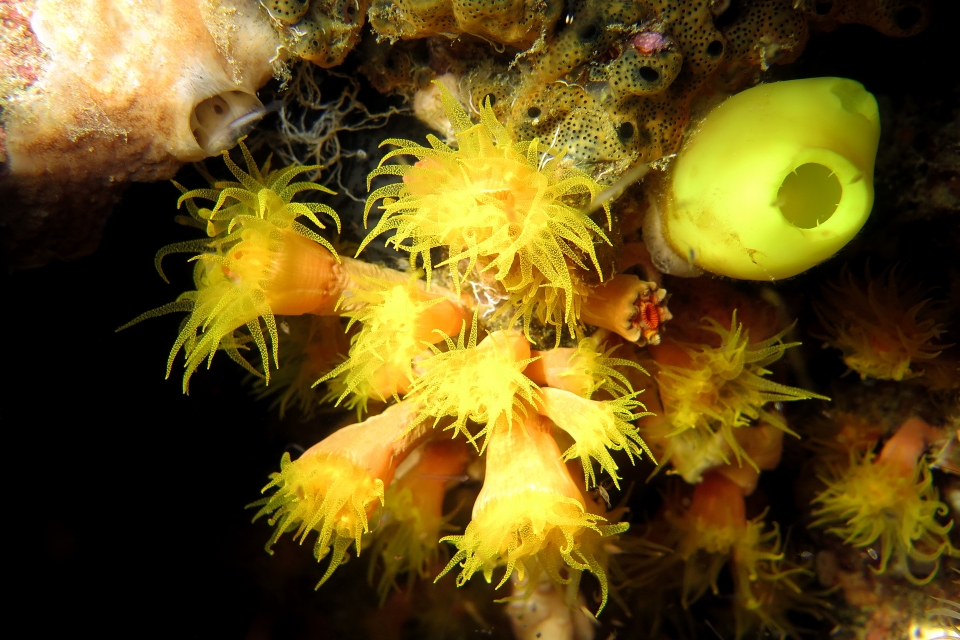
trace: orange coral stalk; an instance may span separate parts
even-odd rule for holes
[[[273,474],[264,491],[276,487],[275,494],[251,505],[261,507],[254,519],[270,514],[269,523],[276,527],[266,546],[268,552],[283,533],[291,531],[302,543],[311,530],[319,531],[313,552],[318,561],[333,552],[328,568],[317,586],[322,585],[345,559],[346,551],[354,541],[359,555],[361,548],[361,536],[369,530],[368,519],[384,498],[384,489],[390,485],[397,466],[421,443],[428,433],[427,429],[409,429],[418,411],[413,403],[403,402],[390,407],[381,414],[339,430],[306,451],[298,460],[292,462],[287,452],[281,459],[281,472]]]

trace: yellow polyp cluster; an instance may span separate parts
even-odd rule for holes
[[[347,330],[358,322],[363,326],[352,338],[349,358],[317,381],[317,384],[340,376],[338,404],[349,394],[354,394],[364,407],[371,395],[383,401],[404,391],[414,378],[412,360],[441,336],[429,334],[437,324],[429,321],[430,310],[448,301],[444,298],[424,299],[414,280],[401,284],[368,278],[361,288],[350,290],[350,299],[355,308],[342,314],[350,318]],[[439,327],[448,328],[450,323],[439,321]]]
[[[898,381],[922,375],[923,362],[935,358],[947,345],[936,342],[946,329],[937,321],[935,308],[928,296],[932,291],[920,285],[903,286],[894,267],[875,279],[871,277],[868,268],[862,281],[845,269],[841,272],[840,282],[830,283],[823,289],[823,302],[815,307],[828,335],[824,337],[829,345],[842,351],[844,363],[864,379],[869,378]]]
[[[763,341],[751,343],[748,331],[737,320],[735,311],[728,330],[711,318],[706,318],[706,329],[720,337],[720,346],[677,343],[690,361],[682,365],[660,364],[657,378],[664,411],[674,430],[672,436],[691,430],[697,430],[707,437],[715,433],[720,433],[739,461],[743,459],[752,462],[734,436],[733,430],[761,420],[794,435],[780,416],[763,408],[767,403],[813,399],[829,400],[815,393],[771,381],[765,377],[771,373],[766,366],[780,359],[786,350],[801,343],[784,343],[782,339],[789,329]]]
[[[591,459],[595,459],[610,476],[615,486],[619,489],[618,467],[610,454],[610,450],[624,450],[632,462],[644,452],[653,460],[653,455],[639,434],[637,427],[631,423],[634,419],[652,414],[648,412],[634,413],[635,408],[645,409],[644,405],[635,399],[636,393],[613,400],[601,402],[586,399],[564,390],[547,387],[541,390],[543,415],[547,416],[561,429],[567,432],[576,442],[563,453],[563,460],[579,458],[582,463],[587,489],[596,485],[596,477]]]
[[[245,325],[261,355],[264,377],[269,383],[271,359],[278,366],[278,332],[270,285],[280,271],[281,254],[301,243],[323,245],[335,258],[336,254],[330,243],[296,219],[304,217],[320,228],[324,228],[316,214],[324,213],[333,218],[339,231],[340,223],[336,213],[329,206],[316,203],[293,203],[292,198],[298,193],[309,190],[333,193],[313,182],[290,182],[297,176],[318,167],[297,166],[271,171],[269,158],[263,167],[258,167],[246,147],[240,144],[248,168],[245,172],[231,160],[227,152],[223,153],[224,160],[238,182],[214,182],[213,188],[184,191],[177,204],[186,204],[195,225],[204,228],[211,239],[169,245],[158,252],[156,263],[161,274],[160,261],[166,254],[201,252],[193,258],[197,263],[193,274],[196,290],[183,293],[174,301],[139,316],[121,329],[145,319],[173,312],[190,312],[169,354],[166,372],[168,377],[181,348],[185,353],[184,393],[194,371],[205,361],[209,366],[216,351],[222,349],[248,370],[259,375],[237,349],[245,340],[234,333]],[[195,199],[211,200],[215,203],[212,209],[196,207]]]
[[[563,153],[536,140],[516,142],[496,118],[489,104],[480,109],[481,123],[475,124],[446,87],[438,83],[446,113],[455,129],[458,146],[457,150],[428,135],[430,148],[397,138],[383,142],[399,147],[387,153],[367,182],[380,175],[402,176],[402,181],[378,188],[369,195],[364,212],[365,221],[375,202],[383,198],[382,217],[362,244],[361,248],[385,231],[396,230],[386,243],[409,253],[412,263],[421,260],[429,285],[433,268],[430,249],[445,247],[449,255],[436,267],[447,267],[458,293],[468,278],[491,275],[509,295],[509,304],[500,310],[513,310],[514,319],[522,318],[526,335],[533,317],[552,325],[567,325],[574,336],[579,325],[580,302],[585,292],[578,270],[594,269],[602,280],[594,245],[596,241],[609,242],[602,229],[581,210],[602,190],[599,184],[585,173],[564,163]],[[382,164],[393,157],[410,155],[418,160],[413,166]],[[609,229],[611,224],[608,204],[603,204]]]
[[[545,431],[542,419],[534,417],[511,427],[499,426],[491,432],[484,485],[474,506],[473,518],[462,535],[442,538],[457,547],[457,552],[437,579],[459,565],[458,586],[462,585],[478,572],[482,572],[487,582],[491,582],[495,568],[505,565],[505,571],[496,588],[502,587],[516,570],[520,581],[529,573],[535,577],[542,568],[557,585],[571,585],[574,593],[583,570],[594,573],[602,586],[601,610],[606,604],[608,588],[605,572],[598,558],[600,539],[627,531],[628,523],[606,525],[604,517],[587,512],[583,497],[560,458],[558,447],[551,435]]]
[[[479,345],[477,317],[475,313],[468,337],[465,324],[456,342],[445,336],[446,352],[431,344],[432,356],[419,364],[424,373],[411,385],[407,398],[415,398],[420,405],[421,420],[451,416],[457,419],[447,428],[463,434],[473,444],[491,428],[498,424],[513,424],[515,411],[527,413],[524,403],[535,405],[539,400],[539,387],[521,372],[531,360],[526,340],[516,332],[500,331],[489,334]],[[467,419],[486,426],[475,434],[471,434],[467,426]]]
[[[869,453],[853,460],[846,473],[835,473],[833,478],[820,478],[828,487],[813,500],[819,507],[812,513],[816,519],[810,526],[828,526],[827,531],[844,539],[844,543],[858,547],[878,547],[879,563],[874,571],[884,573],[891,558],[895,558],[905,577],[914,584],[924,584],[933,578],[939,567],[939,559],[944,555],[960,555],[959,551],[952,546],[948,535],[953,525],[952,520],[943,526],[936,519],[948,514],[948,506],[940,500],[928,464],[921,459],[912,474],[904,475],[893,466],[876,459]],[[917,578],[911,571],[908,560],[935,565],[929,575]]]
[[[317,530],[318,536],[314,545],[314,554],[318,561],[332,553],[329,565],[317,586],[322,585],[345,560],[347,550],[354,541],[359,555],[362,534],[368,531],[368,513],[384,502],[384,482],[347,458],[330,452],[320,451],[313,454],[306,454],[293,463],[286,452],[281,461],[281,472],[272,474],[272,479],[263,491],[276,487],[276,492],[269,497],[252,505],[261,507],[254,519],[268,514],[275,529],[266,546],[268,553],[283,533],[292,532],[302,543],[311,530]]]

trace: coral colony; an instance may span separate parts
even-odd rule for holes
[[[880,123],[876,99],[854,80],[827,77],[760,83],[763,72],[798,59],[812,30],[859,22],[890,36],[915,35],[930,22],[930,6],[919,0],[756,1],[608,0],[467,1],[361,0],[174,2],[139,9],[109,38],[96,37],[113,5],[92,0],[5,7],[13,24],[34,10],[31,30],[14,31],[1,43],[31,75],[9,88],[1,150],[11,169],[0,181],[32,220],[51,175],[17,159],[30,156],[74,168],[60,174],[57,190],[103,204],[125,180],[168,178],[182,162],[220,155],[231,180],[219,160],[200,168],[209,185],[180,185],[179,219],[206,236],[159,249],[156,265],[171,254],[189,254],[195,288],[125,325],[168,313],[186,314],[167,361],[167,377],[182,368],[183,391],[214,362],[230,358],[256,380],[256,394],[309,418],[333,406],[353,420],[295,457],[285,453],[253,508],[254,520],[270,526],[268,551],[285,535],[312,546],[323,588],[352,555],[364,559],[381,603],[451,574],[459,588],[480,578],[500,589],[517,638],[586,638],[615,605],[658,624],[662,602],[689,608],[709,591],[727,596],[730,636],[796,636],[795,614],[830,619],[829,591],[818,587],[768,510],[753,507],[760,475],[779,466],[785,440],[816,449],[805,511],[810,533],[846,549],[867,577],[931,589],[932,617],[951,625],[957,618],[950,591],[957,550],[948,502],[942,501],[933,469],[960,471],[957,426],[909,418],[888,426],[872,416],[825,409],[818,425],[797,424],[786,403],[830,403],[799,375],[786,385],[777,367],[798,353],[795,326],[772,291],[762,297],[732,280],[770,282],[795,276],[833,257],[861,230],[871,212]],[[915,385],[925,393],[956,393],[960,376],[937,295],[892,265],[867,265],[825,283],[816,304],[824,344],[863,380]],[[343,177],[337,131],[347,128],[358,80],[349,77],[341,104],[321,103],[315,74],[340,66],[352,50],[362,51],[360,71],[375,90],[405,98],[434,135],[381,139],[385,154],[366,179],[366,204],[344,205],[317,176]],[[137,152],[114,154],[118,133],[95,127],[82,177],[75,150],[49,142],[71,139],[95,90],[115,97],[102,114]],[[668,487],[655,513],[632,513],[609,495],[655,479]],[[171,22],[205,28],[195,33],[158,31],[155,44],[128,51],[123,29]],[[456,526],[449,494],[467,477],[476,482],[463,526]],[[193,48],[193,62],[156,71],[144,54]],[[72,96],[63,71],[80,64],[104,81]],[[110,84],[111,73],[96,71],[113,46],[136,82]],[[91,33],[92,62],[64,28],[66,20]],[[284,84],[267,107],[255,94],[272,74]],[[281,125],[267,135],[251,129],[273,109]],[[39,128],[37,115],[53,105],[58,116]],[[384,121],[364,107],[366,132]],[[365,237],[351,237],[348,222],[366,227]]]

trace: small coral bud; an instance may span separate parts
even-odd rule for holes
[[[505,572],[497,587],[503,586],[515,570],[522,581],[526,575],[536,576],[542,568],[558,585],[577,583],[583,571],[592,571],[600,581],[602,589],[601,610],[605,604],[608,592],[606,575],[594,552],[594,541],[627,530],[627,524],[606,525],[604,517],[586,512],[584,499],[560,457],[559,448],[551,435],[549,422],[532,412],[523,422],[511,426],[499,425],[491,432],[484,484],[473,508],[473,517],[463,536],[449,536],[443,539],[455,545],[459,550],[440,575],[444,575],[458,565],[462,568],[456,583],[462,585],[480,570],[489,583],[496,567],[506,565]],[[585,544],[590,533],[595,535],[590,544]],[[569,575],[565,579],[561,574],[562,568]]]
[[[756,487],[761,470],[772,470],[778,466],[782,452],[784,431],[770,424],[761,424],[754,427],[736,429],[733,434],[743,451],[745,458],[753,462],[753,465],[739,465],[725,464],[718,467],[717,471],[739,486],[745,495],[751,495]]]
[[[261,507],[253,520],[268,514],[275,529],[266,546],[268,552],[283,533],[292,531],[302,544],[309,532],[314,529],[319,533],[313,549],[318,562],[333,551],[327,570],[317,586],[322,585],[345,559],[346,552],[352,542],[356,542],[357,554],[361,549],[361,535],[368,531],[368,518],[384,499],[384,490],[391,482],[397,466],[425,438],[426,430],[409,430],[416,416],[416,405],[404,402],[392,406],[381,414],[339,430],[309,449],[293,463],[286,452],[281,461],[281,472],[272,474],[272,479],[263,492],[276,486],[276,490],[270,497],[249,505]]]
[[[463,433],[471,443],[501,421],[508,425],[514,421],[514,408],[524,412],[523,403],[536,404],[539,396],[537,385],[522,373],[531,360],[529,344],[523,334],[516,330],[495,331],[477,344],[477,316],[475,312],[468,339],[465,324],[456,343],[446,337],[446,352],[432,345],[434,356],[419,363],[424,375],[414,381],[407,396],[416,399],[421,405],[421,420],[451,416],[457,417],[455,423],[449,427],[457,433]],[[474,436],[470,434],[465,424],[468,419],[487,426]]]
[[[348,329],[355,323],[362,323],[362,329],[352,338],[349,359],[318,380],[317,384],[338,376],[343,377],[338,404],[350,393],[360,395],[362,404],[372,395],[383,401],[393,395],[406,392],[414,378],[413,359],[430,345],[459,330],[467,317],[467,313],[457,302],[420,290],[413,278],[402,284],[368,278],[350,291],[348,298],[355,309],[343,313],[350,318]]]
[[[594,245],[598,241],[610,243],[600,227],[580,209],[601,192],[601,186],[586,173],[568,166],[561,152],[536,140],[515,142],[487,104],[481,110],[481,122],[476,125],[445,86],[437,83],[444,106],[456,132],[457,150],[429,135],[429,149],[409,140],[389,139],[381,144],[399,147],[385,155],[380,166],[369,175],[368,181],[380,175],[402,176],[402,181],[373,190],[364,211],[365,220],[374,204],[383,198],[383,216],[361,245],[361,249],[379,234],[396,229],[386,244],[410,253],[411,263],[421,260],[430,284],[433,267],[430,252],[435,247],[448,247],[449,258],[435,266],[448,268],[457,291],[474,269],[491,272],[511,298],[503,309],[514,311],[514,319],[522,318],[526,334],[534,316],[547,324],[568,326],[575,336],[584,288],[576,271],[592,269],[602,276]],[[387,165],[382,163],[402,154],[417,158],[415,164]],[[603,204],[610,228],[609,204]]]
[[[948,506],[940,501],[924,452],[937,432],[920,419],[912,418],[904,423],[893,437],[885,444],[878,458],[869,453],[859,457],[854,453],[849,468],[845,471],[834,469],[830,477],[820,477],[828,487],[813,500],[820,505],[813,515],[817,518],[810,526],[830,525],[826,532],[842,537],[845,543],[858,547],[879,546],[879,563],[875,570],[878,574],[886,571],[890,558],[895,558],[905,577],[914,584],[925,584],[933,578],[939,567],[939,559],[944,554],[958,556],[960,552],[952,546],[948,535],[953,525],[952,520],[941,526],[936,517],[948,514]],[[909,560],[933,565],[932,571],[926,577],[916,577],[909,567]]]
[[[386,512],[385,521],[376,532],[372,553],[382,563],[382,573],[377,585],[377,591],[383,604],[400,574],[407,573],[407,588],[411,587],[417,577],[426,577],[429,568],[435,564],[439,555],[438,543],[442,529],[454,529],[445,523],[447,519],[443,514],[443,502],[448,486],[460,480],[471,458],[466,444],[459,441],[427,442],[412,454],[397,471],[396,478],[386,493]],[[377,562],[371,562],[368,576],[371,582],[378,566]]]
[[[697,549],[707,550],[712,553],[725,552],[732,548],[739,536],[746,527],[746,508],[742,491],[738,486],[719,474],[712,472],[704,475],[702,482],[696,485],[690,504],[683,516],[685,528],[689,533],[681,550],[681,555],[687,555]]]
[[[617,347],[615,346],[602,352],[601,346],[608,333],[604,330],[600,330],[590,337],[582,339],[576,348],[559,348],[543,351],[531,351],[532,356],[538,359],[530,363],[525,370],[525,375],[538,384],[565,390],[583,397],[589,398],[600,389],[615,397],[633,394],[633,388],[628,379],[613,367],[632,367],[646,374],[645,370],[632,360],[610,357]]]
[[[586,399],[564,390],[547,387],[541,389],[542,405],[540,411],[576,441],[563,455],[564,461],[579,457],[584,471],[587,489],[597,484],[591,458],[595,459],[611,477],[616,487],[619,488],[617,466],[608,450],[622,450],[626,452],[632,464],[634,455],[640,456],[642,451],[652,458],[650,450],[639,434],[637,427],[630,424],[634,419],[650,414],[646,412],[634,414],[633,410],[637,408],[646,409],[632,394],[615,400],[599,402]]]
[[[814,307],[827,331],[825,339],[829,345],[842,351],[845,364],[864,378],[872,378],[898,381],[922,375],[922,363],[937,357],[947,345],[936,342],[945,331],[943,325],[938,322],[936,305],[927,297],[932,290],[917,284],[903,287],[894,268],[874,280],[867,269],[863,280],[856,278],[845,268],[841,273],[839,282],[827,284],[823,292],[823,302]],[[912,368],[920,365],[920,371]]]
[[[608,282],[593,289],[582,305],[581,321],[613,331],[627,340],[642,345],[649,343],[655,345],[660,343],[660,333],[663,323],[673,318],[666,306],[666,290],[659,288],[655,283],[642,281],[636,276],[621,273]]]

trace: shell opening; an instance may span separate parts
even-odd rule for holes
[[[214,156],[235,146],[240,138],[247,134],[268,111],[255,95],[241,91],[232,90],[217,94],[198,103],[191,114],[190,122],[191,130],[198,144],[207,156]]]

